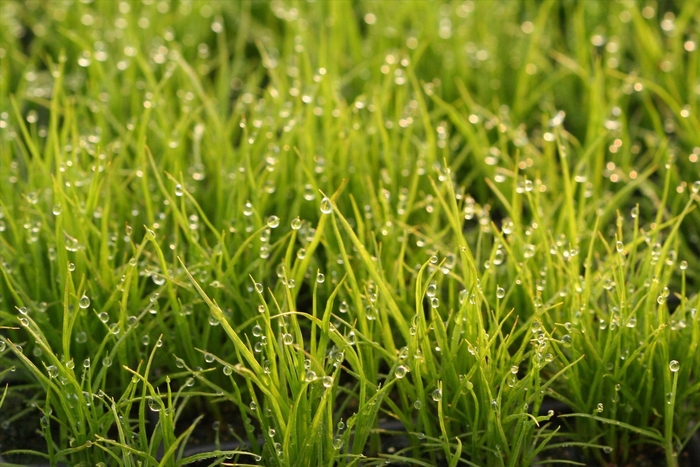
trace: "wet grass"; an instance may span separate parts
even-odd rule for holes
[[[93,465],[429,465],[530,466],[575,449],[590,463],[624,465],[646,453],[661,454],[669,466],[684,465],[682,452],[700,426],[699,215],[700,165],[698,30],[700,6],[697,2],[449,2],[33,2],[5,1],[0,8],[0,134],[0,461],[10,464]],[[45,448],[22,444],[20,432],[43,434]]]

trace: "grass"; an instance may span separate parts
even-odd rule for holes
[[[642,453],[661,453],[668,466],[684,465],[681,452],[700,427],[699,281],[700,97],[697,33],[700,11],[698,2],[445,2],[148,2],[2,2],[0,49],[0,362],[0,454],[7,465],[42,462],[53,465],[266,465],[270,466],[433,465],[526,466],[545,463],[575,445],[590,462],[625,465]],[[38,447],[15,441],[23,431],[44,436]],[[552,399],[565,403],[572,414],[546,412]]]

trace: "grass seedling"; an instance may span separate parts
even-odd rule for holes
[[[518,467],[576,458],[621,466],[645,457],[680,467],[700,425],[699,341],[700,123],[698,116],[697,2],[598,3],[438,2],[118,2],[40,3],[6,0],[0,6],[0,96],[0,464],[167,466],[196,465],[341,466],[401,465]]]

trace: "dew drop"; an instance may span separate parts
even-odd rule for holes
[[[405,377],[408,371],[408,369],[403,365],[399,365],[395,370],[394,374],[397,379],[400,379]]]
[[[505,296],[505,289],[501,287],[497,287],[496,294],[497,298],[499,299],[503,299]]]
[[[282,340],[285,345],[291,345],[293,342],[293,338],[292,334],[288,333],[284,333],[282,337]]]
[[[148,405],[150,410],[154,412],[159,412],[161,408],[157,401],[153,397],[149,397],[148,400]]]
[[[325,279],[325,275],[319,271],[317,274],[316,279],[317,283],[321,284],[324,283]]]
[[[55,204],[53,207],[52,211],[53,215],[58,216],[61,214],[62,210],[62,208],[60,204]]]
[[[300,229],[302,225],[302,221],[301,220],[298,216],[291,221],[291,226],[292,230],[296,230],[295,231]]]
[[[204,356],[204,360],[208,363],[213,363],[215,360],[215,358],[213,354],[209,353],[205,353]]]
[[[79,331],[76,335],[75,339],[76,343],[82,344],[83,343],[87,342],[87,333],[84,331]]]
[[[279,217],[275,215],[271,215],[267,220],[267,224],[269,228],[273,229],[278,227],[280,223],[280,221]]]
[[[333,378],[330,376],[324,376],[322,379],[322,383],[325,388],[331,388],[333,384]]]
[[[88,297],[84,294],[79,300],[79,306],[81,309],[85,309],[89,307],[91,302],[90,301],[89,297]]]
[[[680,368],[680,365],[678,361],[676,360],[671,360],[669,364],[669,368],[671,372],[678,372]]]
[[[245,202],[247,203],[244,204],[243,212],[244,216],[249,217],[253,214],[253,207],[249,200]]]
[[[178,184],[175,185],[175,194],[178,198],[179,197],[183,196],[183,190],[182,185],[178,183]]]
[[[330,214],[332,211],[332,204],[330,200],[326,197],[324,197],[321,202],[320,209],[323,214]]]
[[[438,388],[439,389],[435,389],[432,393],[432,399],[437,402],[441,400],[443,395],[442,393],[442,389]]]

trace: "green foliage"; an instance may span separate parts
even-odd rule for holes
[[[660,447],[671,467],[700,425],[699,371],[700,157],[698,30],[700,6],[697,2],[390,2],[144,2],[1,2],[0,13],[0,113],[0,367],[2,428],[27,424],[44,435],[46,449],[0,446],[0,461],[80,465],[201,465],[340,466],[399,464],[430,465],[531,466],[561,455],[561,446],[578,446],[590,460],[625,464],[646,447]],[[574,411],[560,418],[545,409],[553,398]],[[6,412],[7,399],[23,401]],[[192,439],[211,448],[194,450]]]

